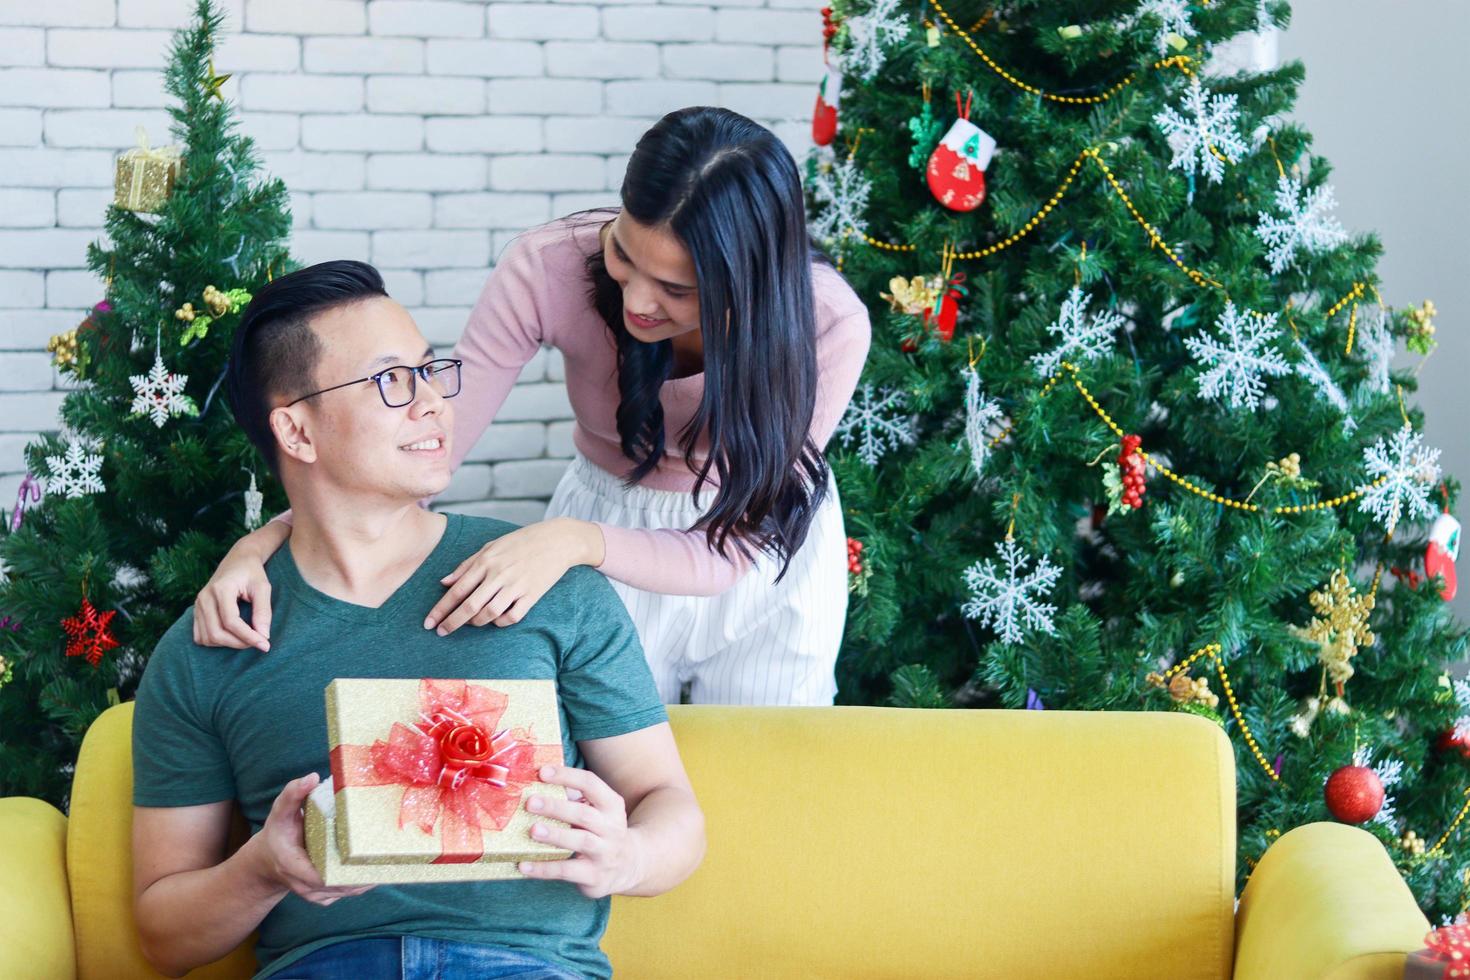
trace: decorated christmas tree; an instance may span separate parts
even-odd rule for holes
[[[288,199],[282,182],[260,178],[251,141],[238,133],[212,60],[222,18],[211,0],[199,0],[195,25],[176,34],[164,81],[173,99],[173,144],[159,149],[143,145],[118,159],[116,201],[107,209],[105,242],[90,246],[87,265],[107,283],[104,297],[75,330],[52,339],[56,365],[77,383],[62,405],[59,434],[41,438],[26,450],[30,474],[0,533],[0,733],[0,795],[36,795],[64,806],[78,746],[89,723],[110,704],[129,697],[158,638],[188,606],[232,541],[260,521],[264,495],[281,492],[234,423],[220,388],[234,324],[251,291],[287,266]]]
[[[813,227],[873,311],[875,343],[857,394],[831,445],[848,523],[852,600],[840,674],[842,700],[920,706],[1189,711],[1223,727],[1237,751],[1241,883],[1272,839],[1301,823],[1334,819],[1362,825],[1381,839],[1432,919],[1455,915],[1467,904],[1470,686],[1445,672],[1464,653],[1466,633],[1447,613],[1459,536],[1452,514],[1459,488],[1423,442],[1413,372],[1392,366],[1399,348],[1429,354],[1433,308],[1392,309],[1374,270],[1381,246],[1372,235],[1349,235],[1336,219],[1328,166],[1288,114],[1304,69],[1297,63],[1262,72],[1227,70],[1213,56],[1229,38],[1287,22],[1286,4],[1253,0],[979,4],[968,0],[838,0],[825,12],[828,71],[818,95],[809,178]]]

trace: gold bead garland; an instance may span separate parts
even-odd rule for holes
[[[1219,654],[1224,650],[1220,643],[1210,643],[1194,652],[1190,657],[1168,669],[1160,678],[1167,684],[1174,675],[1187,670],[1196,661],[1202,657],[1208,657],[1213,663],[1221,680],[1222,688],[1231,712],[1238,724],[1251,752],[1267,775],[1274,782],[1280,782],[1280,776],[1266,759],[1247,723],[1244,718]]]
[[[1444,856],[1442,847],[1470,811],[1470,799],[1467,799],[1446,831],[1428,850],[1429,856]],[[1470,797],[1470,787],[1464,791],[1465,796]]]
[[[1094,105],[1108,101],[1137,79],[1139,72],[1135,71],[1097,95],[1089,96],[1071,96],[1054,94],[1023,81],[1009,72],[986,53],[970,35],[951,16],[939,0],[931,0],[934,9],[949,28],[994,72],[1011,85],[1045,100],[1070,105]],[[1184,55],[1178,55],[1153,63],[1152,68],[1159,69],[1173,67],[1180,68],[1186,75],[1190,74],[1189,66],[1191,59]]]
[[[1153,226],[1146,220],[1133,203],[1111,170],[1101,158],[1096,148],[1090,148],[1085,151],[1102,170],[1106,179],[1123,202],[1134,218],[1147,233],[1152,245],[1162,250],[1172,263],[1187,275],[1194,283],[1202,288],[1212,287],[1223,289],[1223,285],[1186,265],[1182,261],[1167,244]]]
[[[1267,509],[1257,505],[1224,497],[1202,488],[1175,473],[1141,448],[1137,451],[1148,465],[1177,485],[1214,503],[1248,512],[1267,512],[1275,514],[1296,514],[1338,507],[1361,496],[1362,490],[1355,490],[1327,500],[1317,501],[1311,504],[1278,506]],[[1077,367],[1069,362],[1062,362],[1062,370],[1070,373],[1074,386],[1107,426],[1121,439],[1127,434],[1112,418],[1082,382]],[[1374,481],[1369,487],[1379,487],[1388,479],[1384,476]],[[1061,377],[1063,371],[1058,371],[1052,378],[1046,390]]]

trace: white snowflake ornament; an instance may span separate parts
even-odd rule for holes
[[[1371,481],[1358,487],[1360,511],[1370,514],[1385,527],[1386,533],[1391,533],[1406,510],[1411,516],[1427,520],[1436,514],[1428,496],[1440,475],[1438,460],[1441,450],[1424,447],[1421,437],[1406,423],[1386,445],[1383,438],[1364,450],[1364,464]]]
[[[1470,740],[1470,683],[1463,679],[1458,679],[1453,682],[1452,688],[1459,712],[1454,724],[1454,735],[1457,740]]]
[[[1124,324],[1124,318],[1116,313],[1104,311],[1087,316],[1088,297],[1084,296],[1080,287],[1074,285],[1063,304],[1056,320],[1047,327],[1048,332],[1060,337],[1060,343],[1050,351],[1035,355],[1031,358],[1040,377],[1047,378],[1055,372],[1063,361],[1082,362],[1094,360],[1114,350],[1116,330]]]
[[[161,353],[156,352],[154,363],[147,375],[129,376],[135,395],[131,408],[132,414],[149,416],[157,427],[162,427],[168,419],[176,415],[193,414],[195,410],[192,400],[183,394],[188,376],[168,372],[161,358]]]
[[[1265,392],[1265,378],[1288,375],[1292,370],[1273,342],[1281,333],[1275,326],[1276,314],[1259,315],[1249,310],[1237,310],[1233,303],[1228,302],[1216,325],[1220,338],[1208,335],[1186,338],[1184,344],[1204,369],[1197,379],[1201,398],[1219,401],[1223,397],[1233,409],[1245,407],[1255,411]]]
[[[1387,395],[1391,389],[1390,369],[1396,346],[1396,341],[1389,327],[1388,316],[1381,306],[1375,303],[1359,306],[1357,325],[1357,355],[1367,364],[1368,374],[1365,383],[1372,391]]]
[[[839,243],[848,236],[859,236],[865,233],[867,227],[865,215],[871,188],[870,183],[858,168],[853,158],[819,168],[812,184],[812,194],[819,207],[810,222],[811,233],[818,240],[825,243]]]
[[[856,442],[858,456],[870,466],[874,466],[888,452],[905,445],[913,445],[917,440],[910,417],[902,412],[905,401],[905,394],[899,389],[884,389],[883,393],[875,397],[873,385],[865,383],[857,393],[835,432],[845,448]]]
[[[1343,434],[1348,435],[1357,429],[1357,423],[1350,413],[1349,404],[1345,394],[1332,378],[1320,361],[1304,343],[1299,340],[1295,343],[1302,359],[1296,366],[1296,372],[1316,389],[1320,400],[1326,401],[1344,416],[1343,427]]]
[[[1273,274],[1295,266],[1298,250],[1314,255],[1320,254],[1346,241],[1348,236],[1341,224],[1329,214],[1336,206],[1333,190],[1326,184],[1305,192],[1300,180],[1284,175],[1279,177],[1275,198],[1276,208],[1284,213],[1279,217],[1260,210],[1256,235],[1268,249],[1267,260]]]
[[[78,498],[85,495],[104,492],[106,488],[100,476],[103,457],[99,454],[88,453],[81,444],[74,442],[68,445],[63,456],[47,456],[45,462],[50,473],[46,488],[47,493],[60,493],[67,498]]]
[[[1160,25],[1156,40],[1158,51],[1162,54],[1167,54],[1171,46],[1170,41],[1171,35],[1186,39],[1196,36],[1197,32],[1190,21],[1189,0],[1145,0],[1136,13],[1133,21],[1135,24],[1151,14],[1159,19]]]
[[[1001,423],[1003,414],[998,401],[984,394],[978,373],[973,366],[966,366],[961,372],[966,384],[965,395],[965,441],[968,448],[973,472],[978,480],[983,477],[983,468],[990,452],[990,430]]]
[[[1248,148],[1236,128],[1238,117],[1236,96],[1223,94],[1207,95],[1197,77],[1192,77],[1183,102],[1183,113],[1170,106],[1156,114],[1154,120],[1163,132],[1173,153],[1169,167],[1181,169],[1189,177],[1201,173],[1212,182],[1219,183],[1223,178],[1225,162],[1237,163],[1246,153]]]
[[[973,597],[961,607],[963,614],[985,626],[992,626],[1004,642],[1017,643],[1023,638],[1023,628],[1037,630],[1055,636],[1055,606],[1041,600],[1053,590],[1061,570],[1042,555],[1033,570],[1026,570],[1031,559],[1012,538],[1008,537],[998,545],[998,553],[1004,567],[999,570],[989,558],[979,561],[965,570],[964,577]]]
[[[911,19],[901,8],[900,0],[876,0],[867,13],[849,17],[846,22],[849,36],[849,47],[842,59],[843,71],[862,81],[871,81],[887,61],[887,49],[907,38],[911,25]]]

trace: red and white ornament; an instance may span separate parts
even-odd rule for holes
[[[1324,794],[1328,809],[1336,819],[1344,823],[1357,824],[1366,823],[1376,816],[1384,804],[1385,790],[1377,771],[1365,765],[1346,765],[1334,771],[1325,783]]]
[[[928,186],[938,202],[952,210],[963,212],[972,211],[983,202],[986,192],[984,174],[996,148],[996,141],[969,120],[971,102],[968,98],[963,107],[959,107],[958,93],[956,98],[959,117],[930,155],[926,172]]]
[[[831,145],[836,137],[842,80],[842,74],[837,67],[829,63],[825,66],[815,103],[812,126],[812,138],[815,145],[824,146]]]
[[[1460,538],[1460,523],[1447,512],[1442,512],[1432,526],[1425,556],[1425,575],[1430,576],[1441,576],[1444,583],[1440,593],[1442,600],[1447,601],[1453,600],[1457,592],[1457,579],[1455,563],[1458,557]]]
[[[822,7],[823,25],[823,50],[824,70],[815,103],[812,125],[812,138],[815,145],[828,146],[834,141],[837,129],[842,77],[841,70],[827,59],[830,42],[838,29],[832,15],[832,7]]]
[[[1442,733],[1437,740],[1436,747],[1442,751],[1458,750],[1463,757],[1470,758],[1470,741],[1458,734],[1452,726]]]

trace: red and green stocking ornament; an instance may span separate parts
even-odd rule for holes
[[[1442,599],[1447,602],[1453,600],[1457,592],[1456,562],[1458,555],[1460,539],[1460,523],[1446,511],[1440,514],[1431,529],[1425,557],[1425,574],[1430,577],[1438,575],[1444,580],[1440,593]]]
[[[812,138],[815,145],[822,146],[831,145],[835,138],[837,130],[842,78],[841,70],[831,63],[828,57],[830,42],[838,30],[830,7],[825,7],[821,10],[823,18],[823,48],[824,70],[815,103],[812,125]]]
[[[974,96],[968,97],[962,107],[956,92],[956,99],[959,116],[930,156],[926,172],[928,185],[936,200],[949,209],[961,212],[972,211],[982,203],[986,194],[984,174],[996,147],[996,141],[968,119]]]

